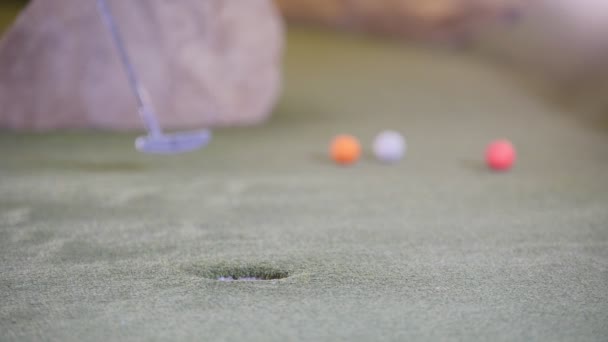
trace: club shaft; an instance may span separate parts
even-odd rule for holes
[[[138,78],[134,67],[128,54],[121,34],[110,11],[107,0],[97,0],[98,9],[112,37],[113,42],[125,71],[132,91],[138,104],[139,109],[139,113],[147,126],[148,132],[153,135],[161,135],[162,131],[150,104],[147,99],[147,93]]]

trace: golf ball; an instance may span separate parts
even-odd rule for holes
[[[513,145],[510,141],[502,139],[504,140],[496,140],[489,144],[486,150],[486,162],[489,167],[494,170],[499,171],[505,171],[511,169],[516,159],[516,153],[515,149]]]
[[[355,137],[348,135],[339,135],[333,139],[331,143],[329,152],[331,157],[337,164],[344,165],[348,165],[353,164],[359,160],[361,153],[361,149],[359,141]]]
[[[403,136],[397,132],[393,131],[384,131],[379,134],[376,137],[373,144],[373,150],[375,155],[380,161],[390,163],[396,162],[400,160],[404,157],[407,147],[406,142]]]

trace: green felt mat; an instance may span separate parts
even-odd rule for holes
[[[607,341],[608,329],[608,129],[534,95],[523,80],[492,65],[454,52],[445,54],[352,37],[297,31],[290,33],[286,64],[286,90],[270,122],[257,127],[219,130],[208,149],[177,157],[150,157],[133,151],[133,136],[96,133],[0,134],[0,340],[91,340],[372,341],[376,340]],[[395,166],[380,165],[367,153],[356,167],[335,167],[326,157],[327,144],[334,134],[347,133],[359,136],[367,150],[375,133],[388,128],[403,131],[409,142],[407,160]],[[482,162],[484,146],[493,138],[510,138],[520,152],[514,171],[498,175],[487,171]],[[219,282],[221,276],[279,278],[253,282]]]

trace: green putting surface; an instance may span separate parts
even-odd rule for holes
[[[455,53],[441,53],[349,37],[299,31],[290,33],[286,62],[285,93],[270,122],[257,127],[219,130],[209,148],[182,156],[156,157],[139,154],[132,148],[135,135],[92,133],[0,134],[0,340],[197,340],[266,341],[270,340],[357,341],[391,340],[570,341],[607,341],[608,331],[608,127],[588,122],[584,116],[553,104],[527,90],[525,80],[475,58]],[[410,145],[406,160],[389,167],[375,162],[368,152],[373,136],[383,128],[403,131]],[[325,156],[329,140],[338,133],[357,134],[368,151],[355,167],[336,167]],[[500,175],[486,170],[482,159],[486,143],[502,136],[512,140],[520,155],[515,169]],[[260,281],[222,282],[217,277],[233,277],[283,278]]]

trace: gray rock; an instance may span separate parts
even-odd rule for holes
[[[171,129],[182,129],[203,126],[245,125],[261,122],[270,114],[281,91],[281,61],[283,50],[283,23],[271,0],[216,0],[200,1],[130,0],[109,0],[110,6],[125,37],[127,47],[164,127]],[[69,0],[33,0],[0,42],[0,127],[18,130],[80,129],[85,128],[120,130],[142,129],[135,102],[110,37],[97,12],[95,1]]]

